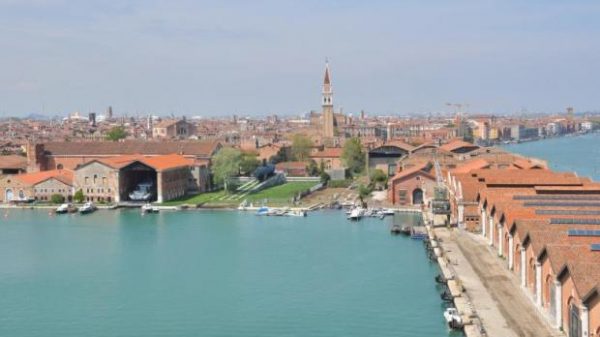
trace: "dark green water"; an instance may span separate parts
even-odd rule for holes
[[[576,172],[581,176],[585,176],[590,177],[597,181],[600,180],[600,133],[594,133],[585,135],[573,137],[566,137],[547,139],[538,141],[507,145],[504,148],[512,152],[547,160],[551,168],[560,171],[565,171]]]
[[[341,212],[312,213],[308,218],[258,217],[249,213],[227,212],[183,212],[141,216],[137,211],[100,211],[88,216],[73,215],[49,216],[47,212],[27,210],[12,210],[0,222],[0,336],[340,336],[448,336],[442,317],[443,308],[433,279],[438,267],[428,262],[421,242],[389,235],[388,220],[369,219],[356,223],[349,223]]]

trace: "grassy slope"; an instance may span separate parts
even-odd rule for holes
[[[172,206],[186,204],[203,204],[208,206],[213,205],[227,205],[236,206],[245,199],[253,203],[261,202],[266,199],[269,204],[287,204],[297,193],[309,189],[318,183],[315,182],[291,182],[281,185],[271,187],[254,194],[250,194],[240,199],[232,200],[218,200],[227,194],[223,191],[221,191],[204,193],[197,195],[163,203],[163,205]]]

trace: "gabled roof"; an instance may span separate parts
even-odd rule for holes
[[[33,173],[29,173],[21,174],[14,177],[18,179],[24,183],[30,185],[36,185],[42,182],[53,178],[71,186],[73,185],[73,171],[69,170],[61,169],[63,170],[56,170],[44,171]]]
[[[130,165],[136,162],[138,162],[148,166],[158,171],[162,171],[177,168],[191,166],[194,164],[194,160],[189,159],[177,154],[169,154],[171,155],[153,156],[129,155],[117,156],[99,159],[91,161],[81,166],[80,168],[95,162],[108,166],[115,169],[120,169]]]
[[[310,157],[315,158],[340,158],[342,154],[343,150],[342,148],[325,148],[321,151],[317,151],[310,154]]]
[[[535,162],[529,159],[521,158],[516,158],[512,164],[515,167],[521,169],[547,169],[547,168],[544,164],[537,162]]]
[[[479,148],[479,146],[460,140],[456,139],[452,141],[439,147],[442,151],[443,150],[450,152],[454,152],[462,148],[467,148],[471,149],[471,151],[475,150]]]
[[[465,163],[450,171],[452,173],[466,173],[470,172],[474,170],[488,168],[490,167],[490,163],[484,159],[479,158],[477,159],[471,160]]]
[[[174,153],[186,156],[190,156],[210,158],[221,146],[220,142],[210,141],[151,141],[127,140],[126,141],[116,142],[105,141],[97,142],[54,142],[44,143],[44,150],[47,155],[58,156],[107,156],[130,155],[138,154],[147,156],[172,154]]]
[[[4,156],[0,156],[0,169],[18,169],[25,170],[27,167],[27,158],[22,156],[14,155],[6,155]]]
[[[432,180],[436,179],[427,169],[428,166],[430,166],[430,162],[425,162],[411,168],[403,170],[399,172],[390,179],[393,183],[393,181],[405,178],[417,173],[422,175]]]

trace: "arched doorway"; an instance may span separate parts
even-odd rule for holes
[[[536,272],[536,267],[535,262],[533,258],[530,258],[529,263],[529,268],[530,272],[528,274],[529,286],[531,289],[534,296],[535,298],[537,294],[536,289],[536,282],[535,278]]]
[[[14,199],[12,198],[14,197],[12,189],[6,189],[5,194],[5,202],[8,202]]]
[[[553,276],[549,274],[546,278],[544,290],[544,302],[550,316],[554,319],[556,318],[556,289]]]
[[[517,275],[520,275],[521,269],[521,248],[519,243],[518,242],[515,246],[514,255],[514,262],[513,266],[514,270]]]
[[[417,189],[413,190],[412,195],[413,204],[415,205],[419,204],[423,204],[423,190],[419,188],[415,188]]]
[[[568,319],[569,327],[568,332],[569,332],[568,336],[581,336],[582,328],[579,312],[579,308],[575,304],[573,298],[571,297],[568,302],[569,314]]]

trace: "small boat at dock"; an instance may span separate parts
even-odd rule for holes
[[[439,274],[435,277],[435,281],[438,283],[442,284],[446,284],[447,282],[447,280],[443,275]]]
[[[362,208],[356,208],[352,209],[348,217],[349,220],[356,221],[360,220],[363,217],[364,213],[364,209]]]
[[[55,209],[55,213],[58,214],[74,213],[77,212],[77,208],[72,205],[73,204],[68,203],[64,203]]]
[[[256,215],[263,216],[268,215],[270,211],[268,207],[261,207],[257,210]]]
[[[398,225],[393,225],[390,230],[391,234],[396,235],[401,234],[402,232],[402,228]]]
[[[81,214],[87,214],[95,212],[97,209],[97,207],[91,202],[87,202],[80,207],[79,206],[78,212]]]
[[[286,210],[285,216],[300,217],[305,217],[307,216],[307,212],[303,210],[288,210],[287,212]]]
[[[409,225],[405,225],[401,227],[401,233],[407,236],[411,234],[411,226]]]
[[[463,321],[461,316],[456,308],[450,307],[445,310],[443,314],[444,318],[445,319],[448,326],[452,329],[459,329],[463,327]]]
[[[160,209],[159,208],[148,203],[146,204],[144,204],[141,208],[142,212],[146,214],[157,213],[159,213]]]

